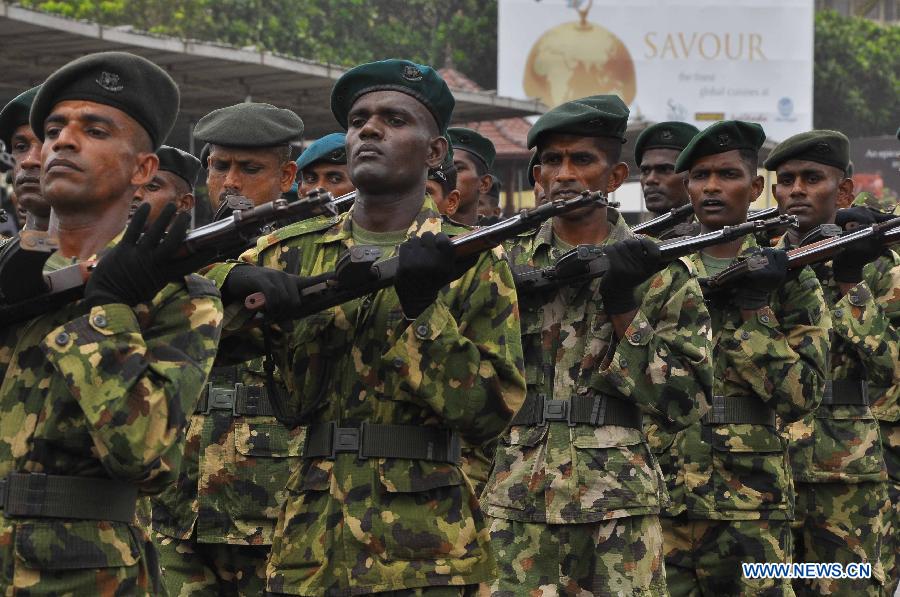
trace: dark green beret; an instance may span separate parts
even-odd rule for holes
[[[331,133],[318,139],[307,147],[298,158],[296,162],[299,171],[303,171],[307,167],[315,163],[322,162],[337,164],[347,164],[346,141],[346,137],[344,133]]]
[[[634,152],[636,164],[640,167],[645,150],[652,149],[674,149],[680,151],[684,149],[691,140],[700,130],[696,127],[687,123],[675,121],[668,121],[652,125],[641,132],[636,141]]]
[[[201,166],[204,168],[208,168],[208,159],[211,149],[210,143],[205,143],[201,150],[200,157]]]
[[[39,139],[44,140],[44,122],[56,104],[69,100],[82,100],[110,106],[119,109],[135,120],[146,130],[155,149],[159,147],[171,131],[179,110],[180,97],[177,85],[163,69],[145,58],[125,52],[105,52],[86,55],[70,62],[51,74],[42,85],[33,102],[30,114],[31,127]]]
[[[813,130],[794,135],[784,140],[775,147],[764,162],[764,166],[767,170],[774,171],[782,164],[790,160],[806,160],[834,167],[844,172],[848,170],[850,145],[848,138],[841,132],[829,130]]]
[[[199,120],[194,129],[194,137],[206,143],[227,147],[243,147],[248,148],[271,147],[288,144],[293,141],[299,140],[304,130],[304,124],[301,118],[291,110],[281,108],[265,103],[245,102],[212,111]]]
[[[729,120],[717,122],[695,135],[679,155],[675,167],[676,172],[682,172],[688,170],[698,159],[734,150],[749,150],[758,151],[765,141],[765,133],[760,124],[736,120]]]
[[[10,149],[12,136],[16,129],[23,125],[29,124],[29,114],[32,103],[41,85],[39,85],[28,90],[20,94],[8,103],[0,112],[0,139],[6,146],[8,151]]]
[[[527,176],[529,183],[533,188],[536,183],[536,179],[534,178],[533,171],[534,166],[539,163],[539,156],[537,151],[533,151],[531,157],[528,164]]]
[[[446,130],[453,149],[466,151],[476,156],[486,165],[488,170],[492,168],[496,155],[496,151],[492,142],[487,138],[472,129],[461,127],[453,127]]]
[[[564,103],[543,114],[530,129],[527,139],[528,148],[533,148],[537,146],[540,136],[549,133],[567,134],[585,137],[609,137],[625,142],[625,134],[630,111],[621,98],[615,95],[595,95]]]
[[[163,145],[156,152],[160,162],[158,170],[171,172],[177,175],[186,181],[193,190],[201,164],[195,156],[174,147]]]
[[[450,121],[455,103],[455,99],[443,78],[431,67],[399,59],[389,59],[356,66],[342,75],[336,83],[331,93],[331,109],[339,124],[346,129],[348,125],[348,115],[354,103],[364,94],[376,91],[396,91],[412,96],[424,105],[432,114],[438,126],[439,131],[445,131]]]

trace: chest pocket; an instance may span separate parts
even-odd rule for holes
[[[854,475],[879,475],[884,469],[883,449],[880,438],[878,421],[873,417],[869,406],[849,405],[822,405],[815,412],[814,424],[813,463],[817,470]]]
[[[36,571],[57,571],[102,568],[117,568],[134,566],[142,559],[138,541],[128,524],[91,521],[39,521],[16,524],[15,533],[15,576],[25,581],[20,586],[30,586]],[[121,573],[111,573],[119,578]]]
[[[752,424],[725,424],[711,426],[711,437],[713,468],[713,481],[717,510],[788,510],[792,488],[785,441],[772,427]]]

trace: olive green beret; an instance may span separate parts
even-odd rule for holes
[[[227,147],[241,147],[250,148],[271,147],[288,144],[293,141],[299,140],[304,130],[304,124],[301,118],[291,110],[280,108],[266,103],[244,102],[212,111],[200,119],[194,129],[194,137],[206,143]]]
[[[208,168],[208,158],[210,154],[211,148],[210,143],[205,143],[202,149],[199,157],[201,164],[202,168]]]
[[[898,199],[885,195],[880,199],[876,197],[871,193],[867,192],[860,192],[855,198],[852,205],[865,207],[888,214],[894,214],[898,206]]]
[[[346,137],[344,133],[331,133],[320,138],[308,146],[296,160],[298,170],[302,172],[306,168],[315,163],[322,162],[337,164],[347,164],[346,141]]]
[[[640,167],[645,150],[658,148],[663,149],[674,149],[680,151],[684,149],[691,140],[700,130],[696,127],[687,123],[675,121],[668,121],[652,125],[641,132],[636,141],[634,152],[636,164]]]
[[[496,151],[492,142],[487,138],[472,129],[461,127],[454,127],[447,129],[447,131],[450,143],[454,149],[466,151],[476,156],[486,165],[488,170],[492,168],[496,155]]]
[[[163,145],[155,152],[159,159],[159,170],[171,172],[177,175],[186,181],[193,190],[201,164],[195,156],[174,147]]]
[[[32,103],[41,85],[39,85],[20,94],[3,107],[0,111],[0,140],[10,149],[12,136],[16,129],[23,125],[29,124],[29,114]]]
[[[528,164],[527,176],[529,183],[533,188],[536,183],[536,179],[534,178],[533,171],[534,166],[539,163],[539,156],[537,151],[533,151],[531,157]]]
[[[331,109],[339,124],[346,129],[348,125],[348,115],[354,103],[364,94],[376,91],[396,91],[412,96],[425,106],[432,114],[438,126],[439,131],[445,131],[451,119],[455,100],[445,81],[433,68],[396,58],[359,65],[349,70],[340,77],[333,88],[331,96]]]
[[[31,127],[39,139],[44,140],[44,122],[56,104],[69,100],[82,100],[110,106],[120,110],[135,120],[146,130],[155,149],[159,147],[171,131],[179,110],[180,97],[177,85],[163,69],[145,58],[127,52],[104,52],[86,55],[70,62],[51,74],[41,86],[33,102],[30,114]]]
[[[567,134],[585,137],[608,137],[617,139],[624,143],[629,114],[629,110],[621,98],[615,95],[595,95],[564,103],[540,116],[528,133],[527,142],[528,149],[536,147],[541,136],[547,133]]]
[[[682,172],[688,170],[698,159],[734,150],[749,150],[758,151],[762,146],[765,140],[765,133],[760,124],[736,120],[730,120],[717,122],[695,135],[679,155],[675,167],[676,172]]]
[[[849,152],[850,148],[849,139],[841,132],[830,130],[813,130],[794,135],[784,140],[775,147],[764,162],[764,166],[767,170],[774,171],[782,164],[790,160],[806,160],[834,167],[846,173],[849,163]]]

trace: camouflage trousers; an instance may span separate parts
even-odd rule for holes
[[[491,520],[491,544],[499,565],[499,578],[482,592],[498,597],[515,597],[526,593],[533,597],[608,595],[668,596],[662,557],[662,537],[658,515],[644,515],[583,524],[550,524],[532,523],[495,518]]]
[[[837,562],[843,564],[865,562],[872,563],[872,577],[868,579],[794,579],[794,588],[797,595],[841,595],[848,594],[878,596],[882,594],[884,574],[881,560],[883,524],[888,512],[886,484],[882,482],[868,482],[856,484],[824,483],[796,483],[796,520],[792,523],[795,546],[795,562]]]
[[[193,538],[185,541],[157,533],[153,533],[160,555],[164,583],[171,597],[238,596],[258,597],[264,593],[266,564],[271,545],[262,545],[198,544]]]
[[[718,596],[752,595],[757,596],[794,596],[790,581],[781,579],[748,579],[743,576],[741,563],[792,562],[792,540],[789,520],[746,520],[734,521],[712,520],[689,520],[684,515],[672,518],[662,518],[666,573],[669,591],[673,597],[709,595]]]
[[[473,597],[478,594],[478,585],[467,585],[465,586],[444,586],[424,587],[389,591],[374,593],[381,597]],[[288,595],[284,593],[276,593],[271,591],[264,594],[268,596]],[[325,595],[330,595],[330,593],[325,593]]]
[[[889,477],[887,486],[888,496],[891,508],[885,520],[882,549],[882,564],[885,574],[885,594],[891,597],[895,593],[900,582],[900,422],[879,421],[884,455]]]

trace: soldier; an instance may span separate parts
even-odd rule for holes
[[[453,149],[453,159],[457,172],[457,188],[460,194],[459,206],[454,216],[455,221],[472,227],[477,223],[478,215],[477,211],[479,196],[489,191],[492,181],[489,171],[492,167],[496,152],[492,142],[474,130],[462,127],[454,127],[447,130],[450,143]]]
[[[154,151],[172,127],[178,111],[178,87],[162,69],[142,57],[112,52],[84,56],[62,67],[47,79],[33,101],[30,117],[31,128],[42,142],[42,195],[58,216],[60,249],[48,262],[49,269],[101,256],[84,290],[84,299],[25,323],[5,324],[0,329],[0,513],[0,593],[9,594],[76,595],[157,595],[162,592],[156,555],[144,531],[133,524],[137,495],[155,493],[173,482],[181,460],[185,426],[212,364],[221,327],[222,311],[217,289],[201,276],[185,275],[199,264],[171,260],[190,224],[188,216],[169,207],[138,241],[149,208],[142,207],[122,236],[135,188],[150,181],[159,163]]]
[[[298,194],[302,196],[318,188],[323,188],[330,192],[335,198],[351,192],[354,188],[347,171],[347,159],[344,133],[331,133],[320,138],[307,147],[296,161],[298,169]]]
[[[477,211],[478,215],[478,225],[483,226],[490,225],[501,221],[502,210],[500,207],[500,201],[501,183],[499,178],[491,174],[492,183],[488,192],[479,196]]]
[[[445,162],[437,168],[429,168],[426,181],[426,192],[434,201],[440,213],[452,219],[459,206],[460,194],[456,187],[456,169],[451,160]]]
[[[289,473],[298,460],[303,440],[302,430],[287,431],[274,417],[262,358],[234,366],[216,364],[191,420],[184,460],[177,483],[152,501],[152,523],[168,590],[173,595],[261,595],[265,589],[265,567]],[[273,200],[290,188],[296,166],[289,158],[289,142],[302,136],[303,122],[294,112],[259,103],[245,103],[211,112],[197,123],[194,136],[210,144],[208,184],[210,196],[222,198],[238,193],[256,206]]]
[[[194,205],[194,188],[201,163],[196,157],[177,148],[164,145],[155,153],[159,159],[159,167],[150,182],[138,188],[132,201],[132,214],[143,203],[150,203],[151,209],[147,219],[148,225],[157,219],[167,204],[174,204],[178,213],[184,212],[190,213]]]
[[[652,413],[674,426],[683,427],[698,419],[711,383],[709,320],[692,267],[684,259],[665,266],[653,241],[633,237],[622,216],[612,208],[588,207],[548,221],[537,232],[521,236],[508,250],[515,266],[545,267],[577,244],[594,244],[606,247],[611,269],[602,280],[549,293],[520,297],[528,389],[526,401],[500,442],[482,503],[492,519],[491,538],[501,570],[490,591],[497,596],[521,595],[524,587],[543,594],[619,594],[664,595],[666,591],[659,512],[666,496],[660,470],[642,431],[642,412]],[[539,161],[533,172],[553,200],[570,198],[585,190],[616,191],[629,172],[620,159],[629,110],[618,96],[598,95],[563,104],[540,117],[528,135],[528,146],[536,148]]]
[[[400,258],[395,286],[286,325],[264,327],[289,390],[291,424],[308,425],[303,464],[291,477],[267,568],[269,592],[301,595],[340,595],[409,590],[426,595],[460,595],[497,573],[486,526],[471,485],[459,466],[460,439],[478,447],[497,438],[524,397],[518,314],[511,272],[501,250],[482,253],[475,264],[457,263],[446,235],[464,231],[442,220],[432,200],[424,195],[426,172],[442,163],[448,149],[445,131],[455,102],[446,84],[432,68],[396,59],[356,66],[341,77],[332,91],[332,112],[347,130],[348,169],[359,194],[350,212],[334,219],[303,222],[278,230],[241,257],[245,264],[216,266],[210,273],[231,301],[242,303],[245,295],[263,290],[270,320],[287,319],[298,304],[297,277],[333,271],[339,258],[353,245],[374,245]],[[227,345],[235,349],[259,347],[258,337],[242,335]],[[249,313],[241,311],[229,325],[238,330]]]
[[[753,235],[709,248],[692,257],[701,277],[710,277],[725,269],[737,258],[760,252],[769,261],[743,279],[732,295],[707,297],[713,326],[715,382],[712,409],[702,420],[679,434],[663,467],[667,477],[674,478],[673,503],[663,519],[668,585],[672,595],[792,594],[790,583],[782,579],[752,579],[743,577],[740,563],[791,562],[792,554],[789,522],[793,515],[793,491],[785,441],[776,430],[776,416],[786,422],[796,421],[813,410],[820,402],[826,374],[830,319],[818,281],[808,267],[789,277],[785,252],[769,248],[760,250]],[[763,190],[764,179],[757,175],[757,153],[766,138],[759,124],[737,121],[719,121],[696,135],[680,154],[674,170],[688,173],[688,189],[702,233],[745,222],[749,207]]]
[[[869,579],[796,579],[794,590],[802,595],[848,593],[880,595],[884,578],[878,562],[881,549],[883,519],[887,513],[886,472],[878,425],[868,404],[868,384],[889,387],[900,377],[900,336],[878,302],[895,300],[898,289],[888,267],[866,267],[867,277],[863,275],[865,265],[882,258],[892,265],[896,255],[875,241],[850,246],[832,261],[813,268],[822,286],[832,321],[829,377],[820,407],[783,430],[788,442],[797,501],[794,528],[795,560],[803,562],[871,562],[876,573]],[[799,217],[799,228],[789,230],[779,246],[796,247],[806,234],[822,224],[871,224],[876,220],[865,207],[838,211],[839,202],[852,202],[853,183],[846,173],[849,161],[849,139],[837,131],[816,130],[792,136],[776,146],[763,165],[777,176],[772,188],[780,212]]]
[[[31,128],[29,121],[29,112],[35,96],[41,87],[37,86],[22,93],[7,104],[0,112],[0,140],[4,143],[15,160],[13,171],[13,192],[15,196],[17,208],[25,211],[26,215],[25,228],[44,231],[48,228],[50,216],[50,206],[43,197],[40,185],[41,143]]]
[[[699,130],[692,125],[675,121],[654,124],[644,130],[637,138],[634,152],[635,162],[640,170],[640,182],[647,210],[655,217],[691,202],[687,192],[686,175],[675,172],[675,163],[679,154]],[[658,238],[665,239],[698,234],[699,228],[695,216],[685,221],[677,224],[659,234]]]

